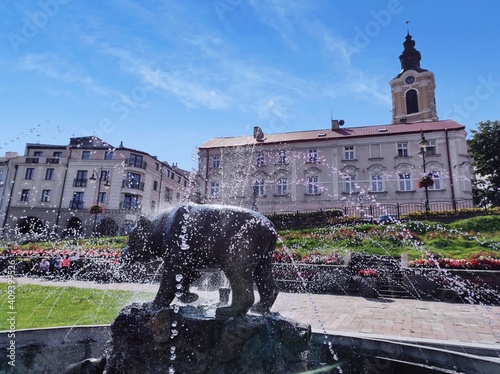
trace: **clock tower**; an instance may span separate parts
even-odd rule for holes
[[[435,102],[435,82],[433,73],[420,67],[421,53],[415,49],[415,42],[409,32],[405,39],[403,53],[399,56],[402,70],[394,79],[389,82],[391,87],[392,99],[392,123],[408,123],[426,121],[436,121],[438,120]]]

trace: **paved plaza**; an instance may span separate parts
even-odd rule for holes
[[[352,296],[286,293],[280,293],[271,311],[279,312],[283,317],[292,319],[303,324],[310,324],[313,332],[400,340],[417,343],[447,343],[451,345],[473,345],[500,350],[500,306],[489,306],[400,299],[368,299]],[[51,286],[72,286],[84,288],[127,290],[138,292],[146,291],[156,293],[158,284],[114,283],[99,283],[80,281],[57,282],[36,278],[16,278],[17,284],[30,283]],[[199,303],[218,299],[218,293],[195,290],[200,296]],[[0,282],[5,282],[8,278],[0,277]]]

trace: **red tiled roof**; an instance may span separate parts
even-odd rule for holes
[[[464,126],[452,120],[442,120],[444,121],[410,123],[404,124],[392,124],[372,126],[360,127],[340,128],[335,130],[329,129],[311,130],[294,132],[271,134],[266,134],[263,142],[257,142],[253,136],[245,136],[212,138],[199,147],[200,149],[241,146],[245,145],[262,144],[275,144],[312,141],[323,139],[333,140],[334,139],[376,136],[386,135],[385,136],[402,134],[407,133],[420,133],[421,130],[427,133],[435,131],[452,130],[456,131],[466,129]]]

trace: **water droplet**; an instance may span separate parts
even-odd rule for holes
[[[181,284],[177,284],[176,287],[178,290],[182,289],[182,285]]]
[[[177,282],[179,282],[183,279],[183,275],[181,274],[176,274],[175,278]]]
[[[175,352],[176,348],[175,346],[172,346],[170,349],[171,354],[173,354]]]
[[[177,321],[173,321],[171,325],[172,327],[176,327],[177,325]],[[174,349],[175,351],[175,348]]]
[[[183,250],[187,250],[191,247],[186,243],[182,243],[181,245],[181,249]]]
[[[177,313],[179,312],[179,306],[178,305],[174,305],[174,312]]]
[[[182,296],[182,292],[176,292],[175,295],[178,299],[179,298]]]
[[[170,357],[170,360],[173,361],[176,359],[176,355],[174,354],[173,353]]]
[[[174,374],[175,373],[175,369],[173,367],[169,367],[169,374]]]

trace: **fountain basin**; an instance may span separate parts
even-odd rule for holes
[[[332,366],[332,369],[324,372],[338,373],[334,366],[339,365],[344,373],[372,372],[381,373],[483,373],[500,373],[500,348],[492,349],[471,345],[453,345],[439,342],[422,344],[375,338],[370,338],[353,334],[334,334],[312,333],[310,352],[308,358],[310,368],[318,368]],[[17,330],[15,334],[15,357],[16,371],[33,373],[62,372],[71,364],[89,358],[100,358],[105,352],[106,344],[111,337],[110,325],[99,325],[97,326],[86,326]],[[8,363],[9,359],[5,354],[0,357],[0,372],[9,372],[12,368]],[[8,331],[2,331],[0,337],[0,347],[9,347]],[[329,348],[328,341],[339,359],[335,360]]]

